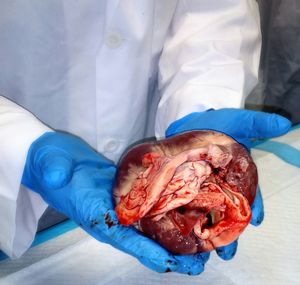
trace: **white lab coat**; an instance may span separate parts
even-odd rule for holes
[[[256,84],[260,50],[260,35],[258,9],[255,0],[166,0],[162,1],[136,0],[97,0],[75,1],[71,0],[43,1],[36,0],[26,1],[2,0],[0,12],[0,92],[3,96],[0,101],[0,248],[11,257],[18,257],[29,247],[34,237],[38,220],[47,206],[37,194],[19,186],[27,152],[31,143],[50,128],[67,131],[81,137],[99,152],[116,162],[126,146],[148,135],[164,136],[164,131],[171,122],[191,112],[224,107],[242,107],[246,96]]]

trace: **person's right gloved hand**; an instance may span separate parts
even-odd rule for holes
[[[90,146],[80,139],[72,135],[58,132],[50,132],[45,134],[32,143],[27,156],[22,182],[27,187],[40,194],[49,205],[72,219],[86,231],[99,241],[107,243],[135,257],[143,264],[149,268],[158,272],[166,272],[173,271],[193,275],[200,274],[204,269],[204,265],[209,257],[208,253],[185,256],[174,256],[154,241],[144,236],[132,227],[125,227],[119,224],[115,213],[112,192],[115,178],[116,168],[114,164],[103,156],[94,151]]]
[[[270,138],[282,135],[288,132],[291,126],[291,122],[282,116],[255,111],[229,108],[217,110],[210,109],[204,112],[196,112],[189,114],[184,117],[173,122],[166,130],[166,137],[168,137],[188,131],[197,130],[212,130],[221,132],[231,137],[250,151],[251,143],[251,139],[261,139]],[[255,199],[251,207],[252,213],[251,224],[257,226],[261,223],[264,217],[264,211],[262,198],[260,189],[258,186]],[[224,260],[229,260],[235,255],[237,248],[238,242],[234,241],[233,243],[216,249],[217,254]]]

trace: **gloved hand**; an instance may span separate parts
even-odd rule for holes
[[[285,118],[279,115],[247,110],[235,109],[210,110],[203,112],[198,112],[192,113],[172,123],[166,131],[166,138],[182,132],[194,130],[213,130],[221,132],[231,137],[250,150],[252,139],[262,139],[274,137],[282,135],[288,132],[291,126],[291,122]],[[264,217],[263,201],[259,187],[258,187],[255,199],[251,208],[252,210],[252,218],[250,223],[257,226],[261,223]],[[223,260],[229,260],[235,255],[237,247],[237,240],[231,244],[217,249],[216,252]]]
[[[125,227],[119,224],[115,213],[112,192],[115,176],[116,168],[113,163],[94,151],[90,146],[75,136],[58,132],[50,132],[45,134],[32,143],[28,153],[22,181],[25,186],[40,194],[49,205],[72,219],[87,232],[99,241],[107,243],[135,257],[143,264],[153,270],[160,272],[176,271],[176,272],[195,275],[201,273],[210,254],[200,254],[193,256],[174,256],[153,241],[145,237],[132,227]]]

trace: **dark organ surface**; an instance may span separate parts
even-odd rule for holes
[[[256,167],[246,149],[231,138],[221,133],[210,131],[192,131],[163,140],[137,145],[127,152],[120,161],[116,187],[114,192],[116,203],[116,212],[120,223],[124,225],[133,225],[145,234],[159,243],[173,253],[178,254],[190,254],[212,250],[217,247],[227,245],[238,237],[249,223],[251,216],[250,206],[253,202],[257,186],[257,172]]]

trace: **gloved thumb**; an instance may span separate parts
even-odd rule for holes
[[[50,189],[57,189],[63,187],[68,184],[73,174],[74,162],[70,155],[64,151],[58,148],[54,147],[50,145],[42,146],[36,141],[31,147],[28,153],[26,162],[21,183],[34,191],[39,193],[43,188]]]
[[[37,173],[40,172],[40,183],[45,187],[49,189],[56,189],[61,188],[68,184],[71,178],[73,173],[74,163],[71,157],[65,152],[61,150],[57,149],[49,148],[45,148],[36,154],[35,161],[37,162],[35,163],[38,168]]]
[[[249,138],[269,138],[279,136],[284,134],[288,132],[291,126],[291,122],[286,118],[276,114],[272,114],[261,112],[254,111],[244,110],[244,115],[239,122],[245,127],[241,128],[242,132],[241,136]]]

